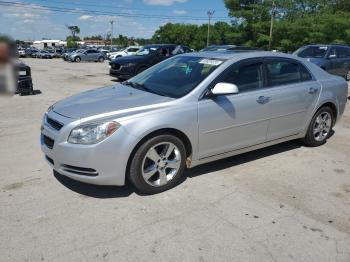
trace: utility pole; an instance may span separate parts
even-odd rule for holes
[[[115,21],[113,20],[110,21],[111,29],[111,47],[113,44],[113,26]]]
[[[273,28],[274,22],[274,21],[276,13],[276,8],[275,1],[273,1],[272,4],[271,20],[270,26],[270,30],[269,45],[269,50],[271,50],[272,46]]]
[[[209,46],[210,38],[210,25],[211,19],[215,12],[215,10],[211,10],[213,11],[207,11],[208,19],[208,25],[207,40],[207,46]]]

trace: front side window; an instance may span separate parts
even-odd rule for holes
[[[177,45],[179,46],[176,46],[174,50],[172,51],[172,55],[182,54],[186,52],[184,51],[183,47],[181,45]]]
[[[230,71],[230,68],[227,74],[221,81],[222,82],[230,83],[235,84],[238,88],[240,92],[244,92],[258,89],[263,87],[263,80],[262,76],[263,68],[263,64],[261,63],[253,63],[255,64],[244,65],[237,67],[233,67]]]
[[[166,60],[137,75],[125,83],[133,87],[149,92],[169,97],[176,98],[182,97],[190,92],[200,83],[206,78],[218,67],[222,64],[224,60],[214,59],[202,57],[182,56],[176,56]]]
[[[266,63],[267,86],[271,87],[301,82],[302,81],[307,81],[312,79],[312,77],[306,68],[298,63],[295,63],[287,61],[280,61],[276,60],[278,61],[273,61]]]
[[[144,56],[148,55],[157,51],[157,47],[143,47],[145,48],[141,48],[136,54],[138,56]]]
[[[305,46],[307,47],[302,47],[293,53],[296,55],[300,57],[307,58],[323,58],[326,56],[328,49],[328,47],[326,46]]]
[[[349,58],[350,56],[350,48],[343,47],[339,47],[338,49],[337,47],[337,53],[339,58]]]

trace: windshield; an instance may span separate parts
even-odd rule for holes
[[[152,53],[156,52],[157,48],[155,47],[143,47],[145,48],[141,48],[136,54],[137,56],[141,56],[150,55],[148,54]]]
[[[324,58],[326,55],[328,48],[327,46],[306,46],[308,47],[303,47],[294,52],[294,54],[300,57],[307,58]]]
[[[135,88],[143,89],[143,90],[160,95],[175,98],[180,98],[192,91],[195,87],[207,77],[224,61],[221,60],[209,58],[186,56],[176,56],[156,65],[134,77],[125,83]]]

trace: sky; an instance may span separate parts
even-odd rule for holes
[[[138,37],[149,38],[160,26],[169,22],[202,24],[207,22],[207,10],[215,10],[213,21],[224,21],[229,22],[228,12],[224,5],[223,0],[17,0],[0,0],[0,34],[5,34],[10,36],[15,39],[26,40],[57,39],[65,39],[69,33],[65,25],[76,25],[80,27],[81,31],[80,36],[105,35],[111,31],[110,21],[114,21],[113,30],[113,35],[122,34],[131,37]]]

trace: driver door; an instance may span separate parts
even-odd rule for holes
[[[239,90],[238,94],[215,96],[217,97],[205,97],[199,101],[198,105],[199,145],[199,157],[201,159],[255,145],[266,141],[267,134],[270,115],[267,104],[270,96],[269,91],[263,89],[264,82],[263,63],[260,59],[255,59],[243,63],[235,64],[226,70],[214,83],[223,82],[235,84]]]

